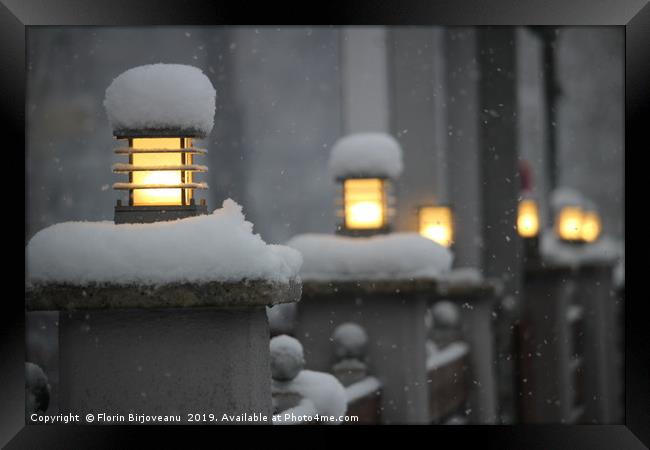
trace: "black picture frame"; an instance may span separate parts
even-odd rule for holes
[[[276,3],[265,9],[242,2],[147,0],[51,0],[0,0],[0,119],[5,145],[3,157],[7,168],[4,175],[17,174],[5,199],[5,250],[7,263],[3,272],[2,327],[0,331],[0,443],[10,448],[127,448],[161,439],[171,446],[170,433],[186,443],[204,436],[207,431],[222,433],[223,429],[198,426],[152,427],[65,425],[60,426],[24,425],[24,362],[25,358],[24,287],[18,264],[25,250],[23,241],[10,238],[11,227],[19,227],[16,192],[25,158],[20,149],[25,149],[26,31],[29,26],[64,25],[68,26],[276,24],[397,25],[612,25],[624,27],[626,40],[625,81],[626,147],[646,151],[650,89],[650,7],[647,0],[485,0],[332,1],[315,4]],[[431,446],[452,445],[460,449],[470,441],[484,448],[549,449],[638,449],[650,445],[650,354],[646,346],[648,331],[644,296],[628,296],[625,314],[625,400],[625,423],[621,425],[538,425],[441,427],[373,427],[378,436],[397,430],[405,441],[418,445],[411,433],[426,433],[417,438],[432,439]],[[627,199],[633,207],[638,203],[633,197],[644,190],[628,189],[628,182],[645,179],[633,173],[643,169],[642,163],[634,167],[625,159]],[[309,444],[309,436],[295,436],[295,426],[289,436],[276,437]],[[350,427],[330,428],[335,435],[350,431]],[[275,434],[283,427],[266,427]],[[16,276],[9,276],[9,266],[16,270]],[[630,221],[630,232],[640,225]],[[26,195],[24,199],[26,228]],[[642,247],[630,251],[644,251]]]

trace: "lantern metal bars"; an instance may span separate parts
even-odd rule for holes
[[[127,141],[128,146],[117,148],[114,153],[128,157],[128,162],[115,164],[113,168],[114,173],[128,174],[128,182],[118,182],[113,185],[114,189],[128,191],[128,205],[124,205],[119,199],[115,208],[115,223],[146,223],[184,218],[208,213],[205,199],[196,202],[194,189],[207,189],[207,183],[194,181],[194,173],[208,171],[206,166],[195,164],[194,160],[195,156],[205,154],[207,150],[193,147],[191,136],[166,136],[162,133],[150,135],[115,136]]]
[[[435,205],[431,206],[422,206],[418,208],[418,226],[420,235],[434,241],[443,246],[448,248],[452,246],[454,242],[454,224],[453,211],[451,207],[447,205]]]
[[[341,223],[337,226],[337,232],[344,235],[355,236],[368,236],[391,232],[391,219],[394,214],[394,198],[391,180],[385,177],[371,177],[362,176],[336,179],[340,184],[340,192],[337,198],[337,216],[341,219]]]

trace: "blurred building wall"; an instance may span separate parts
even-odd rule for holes
[[[562,92],[558,106],[558,143],[559,179],[561,184],[575,188],[594,201],[600,208],[604,224],[604,231],[622,239],[624,234],[624,36],[622,27],[574,27],[560,30],[558,46],[558,76]]]
[[[442,29],[427,27],[396,27],[389,29],[389,58],[391,131],[403,148],[404,171],[396,183],[397,199],[395,227],[398,231],[418,232],[418,207],[426,205],[447,203],[447,186],[446,131],[447,117],[445,91],[445,74],[443,36]]]

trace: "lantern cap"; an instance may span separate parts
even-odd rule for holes
[[[551,195],[551,206],[556,212],[565,207],[571,206],[583,208],[586,198],[578,191],[572,188],[562,187],[554,190]]]
[[[386,178],[398,178],[403,169],[401,145],[391,136],[384,133],[373,132],[352,134],[339,139],[334,145],[331,152],[329,162],[329,168],[332,176],[337,179],[367,177]]]
[[[189,137],[204,138],[212,131],[214,119],[216,92],[208,77],[199,69],[192,66],[176,64],[164,64],[160,63],[135,67],[124,72],[115,78],[106,90],[104,102],[104,106],[116,137]]]

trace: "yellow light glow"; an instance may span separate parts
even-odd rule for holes
[[[345,225],[348,229],[376,229],[381,228],[385,225],[386,197],[384,193],[383,180],[374,178],[366,179],[350,179],[344,180],[344,203]]]
[[[593,242],[597,240],[600,235],[602,228],[601,221],[599,215],[593,211],[589,211],[584,214],[582,221],[581,230],[581,237],[583,241],[588,242]]]
[[[581,208],[572,206],[566,206],[560,210],[556,218],[555,227],[557,235],[564,240],[577,241],[582,238],[582,232],[583,212]]]
[[[153,206],[168,205],[182,205],[182,188],[162,188],[160,189],[133,189],[133,204],[137,206],[149,205]],[[171,170],[169,171],[133,171],[132,176],[132,182],[136,184],[175,185],[182,183],[181,170]],[[181,153],[133,153],[132,164],[138,166],[149,166],[182,165]],[[181,149],[181,138],[135,138],[132,145],[134,149]]]
[[[451,247],[454,238],[453,215],[450,207],[444,206],[427,206],[419,209],[419,231],[421,235],[434,241],[446,247]]]
[[[537,235],[539,231],[539,215],[537,203],[531,199],[525,199],[520,201],[518,206],[517,229],[520,236],[526,238],[533,237]]]

